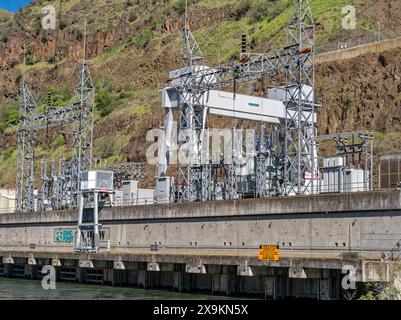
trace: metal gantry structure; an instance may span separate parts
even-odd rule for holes
[[[374,166],[373,155],[374,135],[372,132],[364,131],[354,131],[352,132],[345,132],[334,134],[324,135],[316,137],[316,142],[335,142],[336,152],[335,157],[342,159],[340,167],[341,165],[343,172],[347,168],[361,169],[363,173],[362,182],[358,181],[358,185],[362,185],[362,191],[373,191],[373,170]],[[327,168],[321,168],[322,172],[327,171]],[[332,170],[334,168],[328,168]]]
[[[74,154],[72,160],[72,179],[74,182],[72,186],[73,201],[72,205],[77,208],[78,204],[78,199],[75,195],[79,195],[81,171],[82,172],[90,170],[92,166],[92,154],[94,117],[94,87],[90,72],[89,67],[85,62],[81,64],[80,73],[80,81],[76,89],[76,93],[79,101],[77,106],[78,108],[76,116],[73,117],[75,130],[73,146],[74,146]]]
[[[53,191],[55,209],[60,209],[61,203],[68,208],[77,208],[80,183],[80,175],[82,171],[90,170],[92,161],[93,119],[94,87],[88,66],[84,61],[80,68],[80,77],[76,92],[78,102],[65,107],[52,106],[48,105],[44,113],[38,113],[36,102],[27,85],[23,83],[20,90],[21,99],[20,112],[20,125],[18,133],[18,149],[16,195],[16,212],[34,211],[44,206],[44,197],[48,194],[51,179],[54,192]],[[60,162],[58,176],[52,171],[53,180],[48,177],[46,164],[42,163],[42,186],[39,197],[35,196],[35,159],[36,131],[62,125],[70,124],[72,128],[70,132],[73,140],[73,156],[68,166]]]
[[[216,166],[205,162],[201,163],[201,152],[207,143],[203,134],[206,124],[208,109],[206,100],[211,92],[229,87],[234,88],[233,100],[236,95],[235,90],[240,84],[268,76],[275,76],[282,72],[286,73],[286,84],[279,89],[285,93],[285,115],[284,119],[285,135],[285,144],[283,153],[283,182],[279,191],[282,195],[299,194],[308,194],[316,192],[315,181],[319,179],[314,124],[315,120],[314,85],[314,25],[309,0],[292,0],[292,15],[287,28],[287,47],[265,54],[255,54],[245,53],[243,39],[241,60],[234,65],[211,68],[205,66],[202,52],[188,26],[187,17],[182,32],[182,56],[183,68],[170,73],[170,80],[165,89],[164,97],[176,96],[179,113],[178,137],[188,145],[185,164],[179,161],[178,170],[178,181],[175,192],[178,202],[209,200],[214,187],[213,170]],[[238,182],[235,175],[238,169],[235,153],[239,151],[234,144],[236,128],[233,128],[233,154],[225,157],[226,169],[226,180],[227,198],[234,199],[238,194]],[[158,181],[163,181],[167,172],[168,146],[164,146],[161,152],[162,159],[158,174]],[[261,157],[256,170],[261,173],[269,166]],[[172,108],[166,111],[165,128],[171,128],[168,123],[173,117]],[[257,186],[261,187],[266,181],[256,181]],[[265,192],[259,191],[255,192],[260,196]]]
[[[18,134],[18,153],[17,164],[16,187],[16,211],[34,211],[35,207],[34,184],[35,151],[35,129],[32,123],[32,119],[34,119],[37,105],[34,98],[26,84],[24,82],[20,89],[20,98],[21,98],[19,111],[20,117],[20,124]]]
[[[187,136],[189,144],[188,152],[186,162],[178,164],[178,195],[179,201],[190,201],[205,197],[205,194],[199,194],[199,191],[206,190],[201,184],[205,174],[208,174],[207,169],[199,165],[198,151],[203,125],[203,119],[204,113],[201,107],[202,91],[194,91],[192,87],[198,83],[198,79],[194,75],[199,70],[199,66],[204,66],[204,57],[202,52],[188,26],[188,21],[186,17],[185,25],[182,31],[182,38],[181,57],[183,68],[188,71],[188,76],[184,81],[189,85],[181,91],[183,99],[182,104],[182,108],[180,108],[179,131],[181,135]]]

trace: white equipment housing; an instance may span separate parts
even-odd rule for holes
[[[345,173],[344,184],[344,192],[361,192],[366,191],[368,190],[369,182],[369,177],[364,178],[364,170],[360,169],[347,169]]]
[[[172,191],[174,184],[174,177],[165,176],[158,179],[157,184],[157,199],[158,203],[170,203],[171,201],[171,197]]]
[[[323,165],[321,168],[323,172],[323,178],[321,182],[320,192],[325,193],[357,192],[367,191],[369,189],[369,185],[370,177],[368,176],[365,177],[363,169],[359,169],[347,168],[343,157],[330,157],[323,160]]]
[[[343,192],[344,176],[344,172],[345,168],[344,161],[343,157],[331,157],[323,159],[323,165],[321,168],[323,172],[321,183],[321,193],[336,193]]]
[[[87,172],[83,172],[81,176],[81,191],[85,192],[86,191],[113,192],[113,171],[89,171]]]
[[[129,204],[130,205],[134,204],[137,198],[138,185],[138,181],[130,180],[128,181],[124,181],[122,182],[123,188],[123,196],[122,201],[123,205]]]
[[[138,205],[153,204],[154,200],[154,189],[140,189],[138,186],[139,182],[135,180],[126,180],[128,181],[123,181],[122,202],[123,205]]]

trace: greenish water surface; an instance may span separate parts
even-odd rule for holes
[[[37,280],[30,280],[10,278],[0,278],[0,300],[90,300],[141,300],[145,299],[150,300],[165,300],[176,299],[180,300],[189,299],[197,299],[201,300],[214,299],[228,299],[228,297],[196,294],[181,293],[161,290],[148,290],[125,287],[115,287],[95,285],[80,284],[76,283],[58,282],[55,290],[44,290],[41,285],[41,281]]]

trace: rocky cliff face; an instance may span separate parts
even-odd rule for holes
[[[127,39],[132,38],[144,30],[152,29],[154,35],[162,37],[171,34],[177,34],[182,25],[182,16],[176,13],[172,15],[165,11],[172,10],[168,5],[168,1],[154,1],[155,6],[149,17],[139,18],[147,10],[137,1],[127,1],[125,7],[108,1],[109,6],[102,6],[97,10],[93,9],[100,7],[94,0],[87,0],[85,7],[81,8],[78,4],[69,9],[67,13],[57,20],[64,25],[55,30],[44,30],[40,28],[40,15],[34,15],[30,10],[26,12],[17,14],[14,24],[0,25],[0,35],[4,35],[0,43],[0,72],[4,80],[0,81],[0,95],[9,98],[17,95],[20,77],[17,67],[24,62],[24,49],[35,61],[48,62],[55,67],[45,70],[43,76],[41,70],[27,73],[27,81],[35,91],[51,84],[67,82],[71,88],[72,82],[65,78],[75,70],[72,65],[82,60],[84,53],[83,39],[84,21],[81,10],[88,9],[87,15],[96,15],[103,9],[107,9],[109,14],[116,10],[113,20],[114,24],[107,26],[105,30],[101,30],[94,16],[87,24],[87,37],[86,58],[90,60],[100,56],[109,50],[119,45],[129,46]],[[228,18],[231,13],[232,5],[211,9],[204,8],[191,11],[189,16],[191,27],[196,30],[200,27],[218,23]],[[164,60],[160,62],[165,67],[163,71],[167,71],[169,65],[177,63],[178,58],[173,60],[166,56]],[[129,14],[133,14],[132,9],[135,13],[135,21],[130,22]],[[151,19],[156,17],[164,17],[156,23]],[[36,7],[40,8],[41,1],[36,1]],[[31,20],[37,21],[33,28]],[[156,6],[161,2],[165,5]],[[91,11],[91,3],[94,6]],[[127,2],[132,4],[127,6]],[[147,51],[152,51],[150,47]],[[95,67],[95,76],[97,71]],[[132,10],[127,13],[128,9]]]
[[[398,49],[376,54],[369,54],[355,59],[324,64],[317,67],[317,96],[322,100],[323,106],[320,113],[318,127],[321,134],[355,130],[371,130],[386,133],[399,129],[401,117],[401,61]]]

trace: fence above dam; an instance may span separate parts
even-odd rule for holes
[[[379,53],[384,51],[393,49],[401,47],[401,37],[395,37],[397,38],[388,39],[360,45],[355,46],[323,53],[317,54],[315,58],[315,63],[319,64],[343,60],[353,59],[359,56],[372,53]]]

